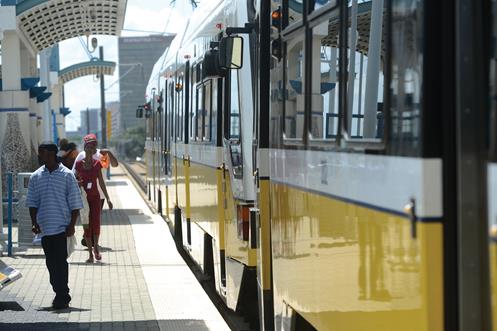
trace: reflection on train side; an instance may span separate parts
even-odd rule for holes
[[[273,197],[272,228],[275,288],[275,297],[284,296],[287,304],[296,310],[311,314],[319,313],[321,317],[341,312],[404,311],[412,311],[422,309],[421,298],[423,275],[420,264],[422,258],[419,246],[423,239],[415,240],[411,239],[410,224],[404,219],[393,215],[276,184],[271,187]]]

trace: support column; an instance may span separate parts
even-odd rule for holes
[[[382,41],[381,43],[383,16],[383,0],[372,0],[372,8],[368,54],[367,73],[365,93],[364,122],[364,138],[375,138],[376,134],[378,93]]]
[[[52,82],[51,89],[52,94],[51,98],[51,108],[55,115],[53,118],[55,119],[55,123],[52,123],[52,130],[54,131],[56,130],[57,137],[54,137],[54,140],[60,139],[65,137],[63,127],[63,115],[59,113],[62,106],[61,97],[61,91],[60,86],[58,83],[58,72],[50,72]]]
[[[38,118],[37,120],[39,106],[38,105],[35,98],[30,99],[29,112],[30,121],[31,139],[31,163],[34,170],[38,166],[37,149],[38,145],[42,142],[38,139],[40,138],[38,124]]]
[[[31,165],[32,169],[36,169],[39,165],[37,155],[37,147],[39,144],[37,124],[37,107],[36,98],[30,98],[29,103],[29,137],[28,148],[30,152],[31,156]],[[22,43],[21,46],[21,78],[39,78],[39,73],[37,65],[37,60],[35,56],[34,57]]]
[[[53,139],[52,117],[51,108],[51,102],[50,97],[42,103],[43,135],[43,140],[48,141],[52,141]],[[40,52],[40,75],[41,85],[47,87],[47,92],[51,92],[50,75],[50,63],[49,65],[50,59],[51,49],[46,49]]]
[[[23,64],[21,54],[21,42],[14,27],[4,31],[2,43],[2,72],[3,89],[0,93],[0,159],[2,175],[2,180],[3,192],[6,192],[6,187],[5,174],[12,171],[15,175],[20,172],[31,171],[30,162],[30,151],[28,147],[30,143],[29,106],[29,93],[21,90],[21,68]],[[15,16],[15,10],[10,14]],[[5,11],[0,14],[5,15]]]

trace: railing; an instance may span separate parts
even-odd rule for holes
[[[13,206],[14,202],[13,191],[13,174],[10,172],[6,174],[7,180],[7,200],[6,198],[7,206],[7,211],[8,233],[8,241],[7,246],[8,256],[11,257],[12,255],[12,235],[13,213]]]

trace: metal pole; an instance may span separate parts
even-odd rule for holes
[[[53,141],[58,144],[59,137],[58,137],[57,120],[57,116],[55,112],[53,111],[52,112],[53,133]]]
[[[352,136],[352,120],[354,104],[355,75],[356,56],[357,42],[357,24],[358,2],[357,0],[353,0],[351,10],[351,26],[349,30],[349,65],[348,94],[347,98],[348,102],[347,119],[347,128],[349,136]]]
[[[364,56],[361,52],[360,58],[360,62],[359,81],[359,85],[358,112],[359,118],[358,116],[357,123],[357,135],[361,135],[360,129],[361,127],[361,120],[360,116],[362,112],[362,93],[363,87],[362,89],[363,82],[363,78],[364,60]]]
[[[7,215],[8,221],[8,256],[11,257],[12,255],[12,238],[13,206],[13,176],[12,172],[8,172],[10,173],[7,173],[7,183],[8,187],[7,191],[8,195],[8,217]]]
[[[376,115],[378,107],[378,91],[381,56],[381,44],[383,17],[383,0],[377,0],[372,2],[372,9],[370,29],[370,33],[368,54],[367,75],[366,80],[365,97],[363,135],[364,138],[374,138],[376,135],[376,126],[377,122]]]
[[[101,126],[102,130],[101,147],[106,149],[107,145],[107,125],[106,114],[105,93],[105,86],[104,75],[103,72],[100,76],[100,83],[101,105],[101,121],[102,125]],[[100,60],[103,61],[104,59],[103,46],[99,46],[100,56]]]

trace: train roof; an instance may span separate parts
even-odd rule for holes
[[[216,23],[224,23],[223,12],[226,4],[234,2],[233,0],[218,0],[216,1],[209,1],[202,4],[196,9],[185,23],[183,28],[176,36],[169,47],[165,51],[155,64],[151,74],[147,88],[148,91],[157,84],[158,78],[169,68],[175,70],[174,66],[176,62],[178,54],[185,45],[187,45],[199,37],[213,35],[216,31]]]

